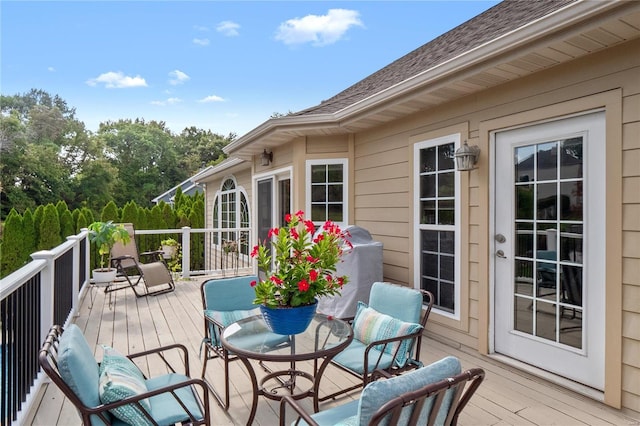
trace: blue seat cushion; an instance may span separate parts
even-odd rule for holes
[[[427,385],[456,375],[461,372],[461,365],[457,358],[449,356],[434,363],[408,373],[388,379],[375,381],[368,384],[364,389],[359,400],[346,403],[311,415],[312,418],[322,426],[335,425],[367,425],[374,413],[388,401],[405,393],[417,390]],[[453,393],[447,390],[448,394],[444,400],[436,420],[436,424],[441,425],[443,424],[452,401]],[[433,403],[432,399],[425,404],[418,424],[426,424],[428,411]],[[409,413],[405,412],[401,416],[399,424],[406,424]]]
[[[152,416],[159,425],[170,425],[188,420],[188,415],[171,393],[163,393],[150,398]],[[152,391],[167,386],[190,380],[190,378],[184,375],[175,373],[168,374],[148,379],[145,384],[148,390]],[[175,391],[182,402],[193,415],[197,418],[202,418],[203,415],[200,406],[191,386],[186,386]]]
[[[335,356],[332,361],[345,367],[359,374],[364,374],[364,355],[367,345],[359,341],[354,339],[347,348]],[[392,362],[392,355],[386,353],[382,353],[378,349],[374,348],[369,351],[367,371],[370,373],[376,368],[382,369],[386,369],[390,367]],[[380,362],[376,365],[377,360],[381,356]]]

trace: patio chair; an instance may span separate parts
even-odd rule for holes
[[[79,328],[73,324],[64,329],[57,324],[52,327],[39,353],[39,364],[45,372],[77,409],[84,425],[167,425],[177,423],[188,423],[194,425],[207,425],[211,424],[207,384],[203,380],[189,378],[189,362],[186,347],[176,344],[125,356],[118,353],[111,348],[105,348],[105,354],[100,365],[94,357],[93,351]],[[164,365],[169,373],[155,377],[146,378],[132,360],[141,357],[147,357],[148,363],[156,359]],[[178,373],[166,359],[175,353],[179,354],[185,373]]]
[[[354,339],[347,348],[332,359],[331,364],[360,379],[359,383],[352,386],[322,397],[319,401],[324,401],[365,386],[370,381],[372,372],[376,370],[383,370],[392,375],[397,375],[406,371],[422,367],[423,363],[419,360],[422,334],[434,302],[434,295],[428,291],[414,289],[386,282],[376,282],[371,287],[369,301],[369,305],[359,301],[355,317],[352,321]]]
[[[381,424],[390,425],[456,425],[458,417],[484,379],[484,371],[479,368],[474,368],[461,373],[460,363],[457,358],[450,356],[429,365],[400,376],[389,376],[386,372],[377,370],[373,378],[381,376],[387,378],[370,382],[363,390],[359,399],[309,415],[292,395],[285,395],[280,404],[280,425],[285,426],[286,405],[293,407],[299,417],[293,424],[304,424],[318,426],[324,426],[342,424],[375,425]]]
[[[223,409],[229,408],[229,363],[239,358],[225,349],[221,343],[220,337],[224,328],[236,321],[254,315],[260,315],[259,306],[254,304],[255,294],[254,290],[250,283],[257,279],[256,275],[206,280],[201,284],[201,294],[203,306],[204,322],[204,337],[201,344],[201,349],[205,348],[205,353],[201,377],[204,379],[208,361],[217,358],[222,360],[224,367],[224,395],[220,394],[210,382],[210,391]],[[289,337],[269,332],[265,327],[266,332],[255,337],[257,345],[267,345],[274,348],[282,347],[289,344]],[[267,370],[266,366],[260,365]]]
[[[111,250],[111,266],[117,269],[118,276],[125,279],[128,284],[133,290],[137,297],[161,294],[174,291],[175,287],[173,279],[163,256],[161,250],[139,253],[136,244],[134,226],[130,223],[122,224],[131,236],[129,244],[116,243]],[[141,288],[140,283],[144,283],[144,289],[140,291],[137,290]],[[119,289],[114,286],[113,290]]]

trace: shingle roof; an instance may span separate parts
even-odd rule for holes
[[[334,113],[416,75],[509,32],[525,25],[561,8],[577,0],[505,0],[448,32],[427,43],[316,106],[291,114],[295,116],[303,116],[319,114]]]

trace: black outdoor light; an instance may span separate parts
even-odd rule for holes
[[[456,150],[454,156],[455,156],[457,169],[459,171],[468,171],[477,168],[477,163],[480,153],[480,148],[474,145],[470,147],[465,140],[462,146]]]
[[[273,154],[271,151],[269,152],[266,151],[266,149],[264,149],[262,154],[261,155],[261,165],[264,166],[268,166],[273,160]]]

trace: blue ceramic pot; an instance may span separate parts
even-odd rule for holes
[[[311,322],[315,314],[317,306],[317,298],[315,303],[310,305],[305,305],[297,307],[291,307],[271,308],[261,305],[260,309],[266,324],[274,333],[284,335],[292,335],[304,332]]]

